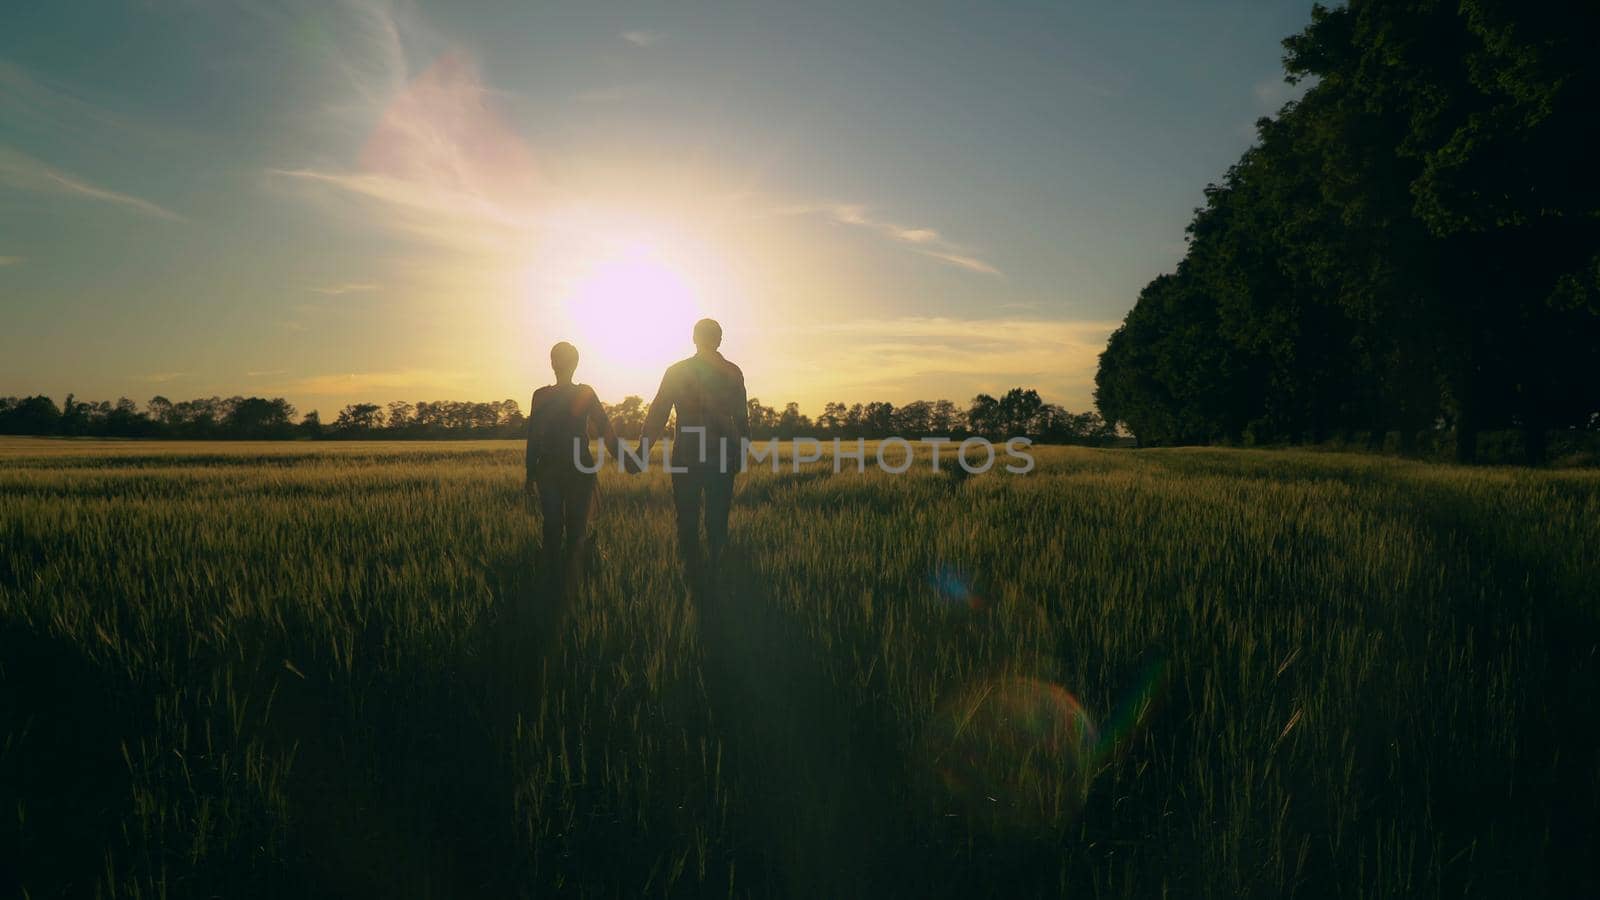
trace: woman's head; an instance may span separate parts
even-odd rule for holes
[[[551,365],[558,379],[563,381],[571,379],[579,361],[579,354],[577,349],[573,344],[563,341],[554,345],[550,352]]]

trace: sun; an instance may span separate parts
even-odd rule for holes
[[[691,281],[650,244],[633,242],[586,265],[560,303],[570,340],[579,347],[581,358],[578,378],[609,390],[646,396],[653,391],[665,367],[691,353],[690,336],[694,322],[704,315],[701,299]]]
[[[740,282],[735,259],[728,254],[728,237],[686,208],[664,212],[590,204],[555,210],[543,221],[518,271],[517,310],[521,323],[514,336],[520,377],[544,384],[550,375],[546,352],[556,341],[570,341],[581,353],[576,379],[593,386],[607,403],[616,403],[633,394],[651,400],[668,366],[693,354],[693,323],[707,317],[719,320],[736,335],[730,346],[748,349],[755,320],[749,305],[735,289]]]

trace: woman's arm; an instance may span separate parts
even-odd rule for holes
[[[621,445],[614,428],[605,412],[603,405],[592,388],[589,388],[589,410],[588,415],[589,423],[602,442],[602,447],[616,458],[621,458]]]
[[[540,391],[536,391],[530,400],[530,405],[526,425],[525,470],[525,478],[524,491],[531,494],[534,490],[535,484],[535,474],[539,458],[535,429],[536,413],[541,403]]]

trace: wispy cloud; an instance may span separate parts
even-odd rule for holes
[[[877,395],[889,397],[929,396],[945,390],[994,393],[1019,385],[1036,387],[1050,400],[1079,410],[1091,405],[1088,389],[1107,339],[1119,322],[1017,318],[979,319],[947,317],[864,318],[785,329],[793,340],[810,349],[803,370],[778,374],[845,397]]]
[[[382,287],[379,283],[365,282],[351,282],[324,286],[312,287],[308,290],[325,295],[336,296],[354,293],[360,293],[378,291]]]
[[[664,38],[664,34],[660,32],[644,30],[630,30],[624,32],[620,35],[621,39],[637,47],[643,48],[657,44]]]
[[[1054,352],[1066,347],[1091,348],[1098,352],[1104,347],[1104,339],[1121,323],[1117,321],[1087,321],[1027,318],[973,319],[969,317],[902,317],[858,319],[810,326],[806,330],[847,333],[870,338],[882,338],[924,343],[932,341],[943,345],[1026,355],[1030,350],[1045,349]]]
[[[412,60],[420,41],[409,33],[421,26],[427,43],[438,43],[425,28],[375,2],[352,1],[362,12],[352,57],[365,62],[351,68],[351,79],[371,104],[364,121],[373,122],[358,156],[346,165],[300,164],[269,169],[269,184],[295,192],[329,212],[343,213],[448,255],[462,253],[478,256],[489,265],[527,266],[530,247],[549,248],[548,233],[563,228],[565,211],[588,203],[588,191],[572,191],[557,179],[546,177],[542,159],[499,111],[501,93],[486,83],[474,58],[459,48],[442,51],[413,75]],[[978,275],[1002,277],[1000,269],[984,253],[951,240],[934,227],[896,222],[861,204],[833,203],[774,209],[781,200],[751,194],[740,199],[748,215],[807,214],[857,228],[943,265]],[[614,102],[651,89],[650,85],[622,84],[577,94],[579,102]],[[628,31],[630,42],[642,47],[660,40],[662,34]],[[572,172],[573,166],[552,165],[549,173]]]
[[[149,373],[132,376],[132,379],[147,383],[164,384],[179,380],[187,377],[189,373],[181,372],[163,372],[159,373]]]
[[[258,389],[288,396],[303,396],[332,397],[369,395],[375,399],[383,399],[403,395],[416,399],[423,392],[461,390],[469,381],[469,375],[458,371],[421,368],[403,368],[386,370],[317,374],[290,380]]]
[[[408,46],[429,46],[438,43],[438,37],[413,17],[403,18],[393,5],[382,0],[348,0],[336,7],[347,19],[330,59],[358,96],[361,108],[349,111],[359,116],[371,108],[377,107],[402,90],[410,73]],[[334,112],[341,111],[335,103]]]
[[[153,217],[180,222],[183,217],[156,204],[138,197],[104,188],[55,169],[31,157],[6,147],[0,147],[0,186],[41,193],[51,193],[82,197],[128,208]]]
[[[277,376],[287,374],[287,369],[274,369],[272,370],[267,370],[247,371],[245,376],[254,378],[261,377]]]
[[[16,265],[20,265],[24,261],[24,257],[18,256],[0,256],[0,267]]]
[[[315,190],[322,198],[342,198],[382,207],[386,226],[429,244],[478,251],[503,249],[523,243],[544,189],[532,151],[503,121],[495,109],[495,93],[485,85],[473,60],[459,51],[445,54],[383,101],[377,125],[371,132],[353,169],[310,167],[270,169],[268,175]]]
[[[1000,275],[1000,271],[988,263],[978,258],[957,253],[934,250],[919,250],[923,254],[951,265],[981,274],[994,275]]]
[[[876,217],[868,207],[860,204],[826,204],[787,207],[779,211],[786,214],[821,215],[838,224],[863,228],[891,241],[908,245],[914,251],[947,264],[979,274],[1000,276],[1000,270],[968,249],[949,241],[934,228],[904,225]]]
[[[5,60],[0,60],[0,119],[20,133],[46,134],[63,141],[113,145],[126,149],[130,143],[137,145],[140,152],[170,153],[176,148],[193,146],[205,140],[205,135],[193,133],[167,124],[155,125],[104,107],[70,85],[40,76]]]

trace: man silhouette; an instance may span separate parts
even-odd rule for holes
[[[748,434],[746,391],[742,371],[718,352],[722,337],[722,327],[712,319],[701,319],[693,328],[695,355],[668,367],[641,431],[643,441],[654,441],[663,434],[670,411],[677,409],[677,432],[671,446],[672,477],[680,558],[691,578],[701,570],[700,520],[703,515],[711,572],[718,570],[726,544],[734,478],[743,463],[743,440]]]

